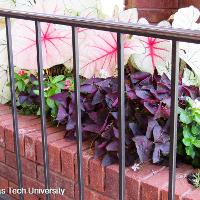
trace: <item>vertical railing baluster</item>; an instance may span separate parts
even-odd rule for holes
[[[5,18],[6,26],[6,32],[7,42],[8,60],[9,67],[10,85],[11,96],[12,108],[13,125],[14,135],[14,139],[16,158],[17,169],[18,181],[18,186],[21,190],[23,187],[22,172],[22,168],[20,156],[19,134],[18,129],[18,121],[16,105],[15,85],[14,74],[13,54],[12,45],[11,26],[11,22],[9,17],[7,17]],[[24,200],[24,196],[22,192],[19,196],[20,196],[20,200]]]
[[[124,71],[124,48],[122,35],[121,33],[117,33],[117,46],[118,52],[117,50],[118,64],[118,77],[119,97],[119,111],[118,115],[119,125],[120,141],[119,154],[119,198],[120,200],[124,200],[125,190],[125,90]]]
[[[43,153],[44,167],[44,168],[45,188],[48,189],[50,188],[49,173],[49,168],[48,149],[47,139],[46,126],[46,114],[45,107],[44,90],[44,86],[43,79],[44,81],[43,72],[43,65],[42,52],[41,33],[41,29],[40,22],[36,21],[35,20],[36,39],[37,58],[38,71],[39,87],[40,105],[41,124],[42,138]],[[47,193],[46,195],[46,199],[49,200],[50,200],[50,194]]]
[[[170,147],[170,151],[169,170],[169,186],[168,199],[170,200],[174,200],[175,198],[175,191],[176,171],[176,162],[177,142],[177,127],[178,107],[178,94],[179,74],[179,47],[178,42],[174,40],[173,42],[172,40],[172,62],[171,81],[171,115],[170,122],[171,120],[170,133],[170,142],[171,140]]]
[[[74,74],[75,90],[75,94],[76,108],[75,113],[76,111],[76,127],[77,145],[77,153],[78,171],[78,175],[79,193],[79,200],[83,200],[84,198],[84,185],[83,170],[82,151],[82,137],[81,118],[81,108],[80,103],[81,105],[80,98],[80,87],[79,68],[79,58],[78,39],[78,34],[77,27],[72,27],[72,38],[73,56],[73,66]]]

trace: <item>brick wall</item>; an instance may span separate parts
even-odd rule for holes
[[[137,7],[139,12],[140,17],[144,17],[148,19],[151,23],[155,23],[160,21],[168,19],[173,13],[175,13],[178,8],[185,7],[192,5],[196,6],[196,7],[200,8],[200,0],[126,0],[126,6],[130,8],[131,7]]]
[[[52,188],[58,188],[58,187],[66,189],[65,196],[56,195],[50,197],[54,200],[78,200],[77,165],[77,161],[76,157],[77,149],[75,141],[64,139],[65,133],[63,128],[56,128],[47,123],[47,127],[50,175],[50,184]],[[40,120],[34,116],[23,116],[19,115],[19,129],[22,166],[24,188],[44,188],[43,164],[40,125]],[[114,165],[104,168],[99,160],[94,160],[90,146],[90,142],[83,142],[83,167],[85,187],[84,192],[85,200],[118,200],[118,178],[119,174],[118,165]],[[147,163],[137,172],[133,172],[132,168],[126,168],[126,200],[167,200],[168,171],[167,167],[158,166]],[[17,188],[17,177],[16,162],[14,150],[11,109],[9,107],[0,105],[0,188],[9,188],[7,187]],[[199,190],[193,190],[184,177],[187,174],[193,169],[187,165],[181,165],[177,170],[177,180],[176,199],[187,200],[199,200]],[[45,199],[44,195],[33,195],[25,194],[25,200],[41,200]],[[19,199],[19,195],[9,195],[12,200]]]

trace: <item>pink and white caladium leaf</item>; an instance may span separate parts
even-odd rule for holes
[[[5,29],[4,29],[0,31],[0,104],[2,104],[7,103],[10,99],[10,87],[8,85],[10,81],[9,80],[9,74],[8,61],[7,52],[6,37],[6,33]]]
[[[115,14],[116,9],[118,11],[116,12],[121,12],[123,11],[125,6],[124,4],[124,0],[100,0],[101,6],[101,10],[104,16],[105,15],[107,17],[112,18]]]
[[[115,20],[119,22],[132,23],[137,23],[138,21],[138,12],[136,8],[131,8],[133,9],[128,9],[121,12],[120,12],[116,18],[118,20]]]
[[[6,9],[25,10],[23,11],[30,9],[30,5],[31,7],[34,3],[35,4],[34,0],[0,0],[0,7]]]
[[[95,38],[90,38],[92,42],[88,42],[86,47],[81,46],[85,48],[80,48],[80,70],[81,68],[80,74],[86,78],[90,78],[94,76],[99,77],[103,70],[104,75],[104,79],[106,77],[112,76],[116,74],[117,64],[117,37],[116,33],[111,32],[97,31],[94,37]],[[142,46],[131,40],[128,35],[123,35],[124,51],[124,64],[127,63],[128,59],[133,52],[139,52],[144,50]]]
[[[164,72],[168,74],[170,70],[167,69],[169,68],[165,66],[169,66],[171,62],[171,43],[170,41],[156,38],[139,36],[135,36],[134,39],[139,41],[145,48],[145,52],[141,54],[133,54],[132,59],[133,61],[136,65],[139,70],[153,74],[155,69],[157,69],[161,74]],[[171,27],[169,23],[165,21],[158,23],[158,26],[169,27]],[[149,24],[147,20],[143,18],[142,18],[137,22],[142,24],[147,25]]]
[[[100,0],[63,0],[63,4],[65,8],[65,15],[72,16],[80,16],[82,17],[87,16],[87,18],[94,17],[96,18],[100,13]]]
[[[67,60],[72,57],[71,32],[71,27],[64,26],[60,26],[49,23],[41,23],[41,36],[42,46],[43,60],[44,68],[48,68],[58,64],[64,63]],[[37,68],[36,40],[35,23],[33,22],[22,20],[16,20],[12,30],[13,40],[14,64],[19,67],[25,69],[32,69],[36,70]],[[60,1],[54,0],[50,3],[46,0],[40,1],[30,10],[40,12],[51,14],[56,14],[60,15],[64,13],[63,5],[61,0]]]
[[[181,43],[180,45],[180,49],[179,54],[181,59],[185,61],[191,68],[196,75],[197,77],[197,82],[199,86],[200,84],[200,66],[199,62],[200,54],[200,46],[199,44],[187,43]]]
[[[177,11],[174,15],[174,20],[172,24],[172,27],[175,28],[187,29],[198,30],[199,28],[199,24],[197,24],[197,20],[198,20],[200,16],[200,12],[199,9],[198,9],[193,6],[189,6],[191,7],[182,8]]]
[[[174,18],[173,25],[172,23],[173,28],[178,28],[196,30],[200,30],[200,24],[198,23],[197,22],[200,16],[200,11],[196,8],[192,6],[191,5],[190,7],[179,9],[177,13],[175,13]],[[179,54],[181,59],[183,59],[192,69],[196,75],[197,77],[197,83],[200,84],[200,66],[199,62],[200,54],[200,45],[198,44],[188,43],[180,42],[179,46],[180,48]]]
[[[116,74],[117,64],[117,34],[112,32],[111,32],[88,30],[88,34],[90,34],[90,40],[87,40],[80,50],[80,74],[86,78],[90,78],[94,76],[97,77],[101,77],[102,72],[104,78],[107,77],[112,76]],[[129,35],[123,35],[124,51],[124,65],[128,60],[131,54],[144,52],[144,48],[142,44],[137,41],[132,39]],[[137,22],[138,18],[137,11],[136,9],[132,9],[119,14],[118,20],[122,22]]]

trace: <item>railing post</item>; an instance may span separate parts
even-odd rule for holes
[[[15,87],[14,71],[13,56],[12,44],[11,29],[11,22],[9,17],[7,17],[5,18],[6,28],[7,45],[8,57],[9,68],[10,84],[11,97],[12,107],[13,127],[14,133],[14,141],[16,157],[17,172],[18,180],[18,185],[19,189],[23,189],[22,168],[20,156],[19,134],[18,129],[18,121],[16,104]],[[24,196],[22,192],[19,196],[20,196],[20,200],[24,200]]]
[[[79,58],[78,39],[78,34],[77,27],[72,26],[72,38],[73,56],[73,66],[74,74],[75,92],[75,98],[76,106],[75,110],[76,114],[76,128],[77,146],[77,153],[78,171],[78,176],[79,194],[79,200],[84,200],[84,185],[83,170],[82,151],[82,134],[81,119],[81,115],[80,88],[79,68]]]
[[[45,106],[44,89],[44,85],[43,80],[44,82],[43,71],[43,64],[42,53],[41,34],[41,28],[40,23],[39,21],[35,21],[36,37],[37,58],[38,72],[39,87],[40,105],[41,124],[42,138],[43,153],[44,167],[45,188],[45,189],[49,189],[50,188],[49,173],[49,168],[48,149],[47,139],[46,126],[46,111]],[[50,194],[47,193],[46,195],[46,199],[49,200],[50,200]]]
[[[119,115],[118,113],[119,127],[120,143],[119,152],[119,198],[120,200],[124,200],[125,192],[125,90],[124,71],[124,48],[122,35],[121,33],[117,33],[117,45],[118,69],[118,78],[119,98]]]
[[[170,122],[171,126],[170,127],[170,151],[169,170],[169,185],[168,200],[174,200],[175,198],[175,191],[176,171],[176,162],[177,142],[177,128],[178,108],[178,94],[179,74],[179,43],[175,40],[173,40],[172,43],[172,62],[171,81],[171,109],[170,116],[171,114]]]

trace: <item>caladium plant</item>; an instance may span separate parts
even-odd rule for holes
[[[49,23],[41,23],[41,36],[42,46],[43,60],[44,68],[48,68],[62,63],[71,58],[72,53],[71,44],[71,28],[69,27],[56,26],[56,25]],[[12,30],[13,30],[13,40],[14,62],[15,65],[25,69],[32,69],[37,70],[36,43],[36,38],[35,23],[33,22],[21,20],[16,20]],[[63,4],[58,1],[53,1],[49,3],[45,0],[43,1],[39,1],[36,5],[31,8],[32,11],[41,12],[51,14],[56,14],[63,15],[64,11]]]
[[[138,36],[134,38],[136,39],[144,45],[145,49],[144,53],[138,54],[133,54],[132,58],[136,65],[139,70],[153,74],[155,69],[157,69],[160,74],[164,73],[170,77],[171,54],[171,42],[167,40],[156,38],[140,36]],[[166,21],[163,21],[158,24],[158,26],[167,27],[171,27],[170,23]],[[141,24],[147,25],[149,24],[147,20],[143,18],[142,18],[137,22]]]
[[[0,82],[1,80],[0,89],[0,103],[5,104],[3,103],[7,103],[10,99],[10,95],[9,80],[9,75],[8,62],[7,51],[6,38],[6,34],[5,30],[1,30],[0,33]]]
[[[77,16],[93,18],[101,18],[102,16],[101,4],[100,0],[86,0],[88,1],[82,0],[63,0],[63,4],[65,9],[65,15],[72,16]]]
[[[153,163],[158,163],[162,161],[164,157],[168,155],[169,151],[169,131],[170,123],[169,119],[170,115],[170,104],[171,86],[169,78],[164,74],[161,76],[156,73],[152,75],[144,72],[137,72],[126,77],[126,104],[125,108],[126,120],[126,165],[133,164],[138,157],[142,163],[147,160],[152,156]],[[111,77],[109,78],[92,78],[85,81],[81,86],[81,106],[82,128],[83,138],[86,139],[92,137],[93,135],[95,147],[95,157],[101,157],[103,165],[105,166],[118,161],[119,138],[118,121],[118,85],[117,78]],[[76,123],[75,108],[75,99],[74,93],[63,93],[52,96],[52,100],[58,101],[59,109],[57,121],[62,124],[66,124],[66,130],[76,137],[75,128]],[[184,102],[183,96],[192,96],[192,98],[199,96],[199,91],[197,88],[180,85],[179,90],[180,103]]]
[[[115,14],[115,12],[122,12],[125,6],[124,4],[124,0],[112,0],[108,1],[104,0],[100,0],[101,4],[101,9],[103,13],[104,14],[109,17],[112,18]]]
[[[178,28],[196,30],[200,30],[200,24],[198,23],[197,22],[200,16],[200,12],[199,9],[195,8],[194,6],[190,6],[190,7],[179,9],[177,13],[175,13],[174,18],[174,20],[172,26],[174,28]],[[184,60],[190,67],[193,71],[197,77],[197,82],[196,80],[198,87],[200,84],[200,71],[199,62],[200,50],[200,46],[199,44],[187,43],[180,42],[180,58]]]
[[[112,32],[98,31],[89,30],[86,32],[92,32],[90,35],[90,40],[86,42],[81,46],[80,51],[80,74],[86,78],[97,77],[101,77],[101,71],[107,71],[107,77],[111,76],[116,75],[117,63],[117,34]],[[123,35],[124,59],[124,64],[126,64],[131,54],[136,53],[144,53],[145,51],[144,47],[141,43],[134,39],[135,38],[125,34]],[[133,23],[137,23],[138,19],[138,14],[136,9],[130,9],[119,13],[118,17],[113,20],[122,22]],[[87,51],[84,50],[87,49]]]

